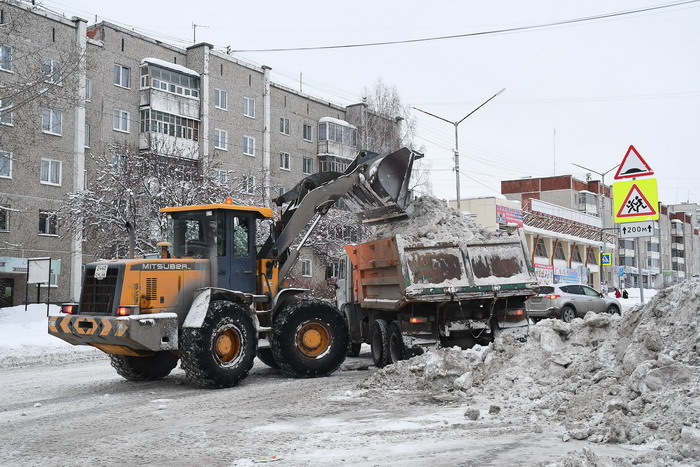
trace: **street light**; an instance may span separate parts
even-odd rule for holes
[[[605,246],[604,231],[610,229],[606,229],[606,217],[604,214],[604,196],[605,184],[604,182],[606,174],[617,168],[621,164],[618,164],[606,171],[601,173],[591,169],[575,163],[571,164],[591,172],[597,174],[601,176],[601,182],[602,188],[599,188],[600,214],[602,223],[601,232],[602,253],[605,253]],[[604,274],[604,267],[601,261],[600,269],[601,267],[601,281],[604,277],[607,284],[607,279]]]
[[[454,122],[416,107],[412,107],[414,109],[448,123],[454,125],[455,133],[455,148],[454,152],[455,162],[456,184],[457,209],[461,211],[460,194],[460,185],[459,162],[458,135],[458,125],[490,101],[505,91],[506,88],[503,88],[472,111],[460,120]]]

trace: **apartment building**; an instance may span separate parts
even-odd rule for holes
[[[105,21],[91,25],[79,18],[68,19],[27,3],[0,0],[2,31],[0,38],[0,84],[15,91],[0,99],[0,296],[5,296],[2,305],[22,303],[28,290],[36,298],[34,287],[25,288],[26,258],[52,257],[51,301],[77,298],[82,264],[92,259],[80,232],[69,234],[56,215],[67,194],[95,186],[98,166],[108,160],[118,161],[121,151],[134,149],[195,170],[210,171],[241,202],[270,205],[272,199],[296,185],[304,176],[320,171],[343,171],[355,156],[364,141],[368,111],[363,103],[346,108],[271,82],[269,67],[251,65],[215,49],[211,44],[201,43],[185,48],[176,47]],[[298,275],[305,277],[323,276],[326,268],[308,253],[297,265]],[[381,118],[388,127],[401,125],[399,119]]]

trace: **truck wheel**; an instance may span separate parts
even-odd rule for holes
[[[387,322],[382,319],[377,319],[372,323],[371,344],[371,351],[374,363],[376,367],[381,368],[391,363],[392,363],[389,350],[388,327]]]
[[[327,302],[316,299],[305,299],[292,302],[279,311],[273,326],[272,351],[274,358],[284,373],[294,377],[315,377],[326,376],[337,370],[345,359],[349,340],[348,328],[344,317],[336,308]]]
[[[182,366],[188,379],[195,385],[206,388],[224,388],[234,386],[246,377],[253,365],[256,352],[257,342],[255,328],[252,320],[241,304],[219,300],[211,302],[202,326],[198,328],[183,328],[181,339],[181,354]]]
[[[407,349],[403,339],[400,327],[398,321],[392,321],[389,325],[388,331],[389,349],[389,354],[393,363],[407,359]]]
[[[178,357],[168,351],[158,352],[151,356],[142,357],[118,355],[110,355],[111,364],[116,370],[119,375],[128,380],[133,381],[148,381],[161,379],[168,375],[177,366]]]
[[[257,351],[257,357],[266,365],[274,369],[278,369],[280,368],[279,364],[275,361],[273,353],[271,348],[259,348]]]
[[[361,343],[350,343],[350,344],[347,351],[347,356],[350,357],[355,357],[359,356],[361,349]]]

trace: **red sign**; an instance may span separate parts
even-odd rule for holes
[[[656,211],[653,206],[635,183],[632,186],[629,192],[623,202],[616,216],[618,218],[645,216],[651,216],[656,215]]]
[[[652,175],[655,173],[634,147],[631,144],[619,167],[614,178],[617,180]]]
[[[512,208],[510,207],[496,204],[496,220],[497,224],[502,225],[506,225],[518,227],[523,227],[523,214],[521,209]]]

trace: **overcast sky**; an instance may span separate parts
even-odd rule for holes
[[[299,90],[301,74],[303,92],[343,105],[360,102],[363,88],[372,86],[378,78],[397,88],[403,102],[456,122],[503,87],[506,91],[463,122],[459,128],[462,197],[500,196],[500,180],[568,174],[584,180],[587,172],[571,164],[577,163],[603,173],[619,163],[632,144],[657,174],[661,203],[700,202],[700,0],[683,5],[608,19],[508,33],[403,44],[326,50],[271,52],[235,52],[234,56],[252,63],[272,67],[272,80]],[[193,23],[198,24],[195,40],[238,51],[258,49],[344,45],[435,37],[524,27],[675,3],[671,0],[447,0],[354,0],[350,2],[289,1],[239,2],[169,0],[98,2],[91,0],[47,0],[40,3],[53,10],[89,19],[108,20],[183,47],[193,43]],[[418,125],[417,147],[425,146],[436,196],[455,199],[454,126],[415,111]],[[606,183],[611,183],[615,170],[606,175]]]

